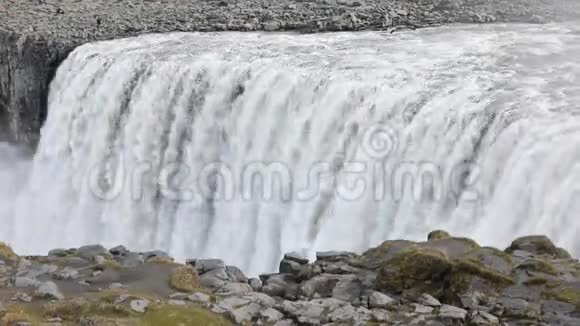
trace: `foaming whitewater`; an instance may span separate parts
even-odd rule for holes
[[[580,184],[580,108],[580,25],[528,25],[460,26],[391,35],[382,33],[350,33],[315,35],[267,34],[183,34],[157,35],[85,45],[75,50],[61,66],[50,89],[49,112],[26,192],[20,196],[14,214],[2,217],[0,236],[21,252],[42,253],[50,248],[99,243],[109,246],[123,244],[135,250],[164,249],[179,258],[218,257],[253,274],[274,270],[283,252],[298,251],[309,255],[322,250],[360,251],[389,238],[423,239],[428,231],[438,227],[489,245],[504,246],[516,235],[546,233],[559,244],[579,253],[576,186]]]

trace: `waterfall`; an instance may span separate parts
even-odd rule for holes
[[[179,259],[198,257],[221,258],[253,275],[274,270],[283,252],[297,251],[310,256],[322,250],[346,250],[360,252],[389,238],[424,239],[429,230],[441,228],[462,236],[469,236],[487,245],[505,246],[514,236],[539,233],[551,236],[558,244],[579,252],[576,188],[580,183],[580,122],[579,112],[580,82],[580,30],[577,25],[525,25],[459,26],[390,35],[376,32],[309,35],[243,33],[181,33],[145,36],[84,45],[75,50],[58,70],[49,93],[49,112],[25,190],[19,195],[10,214],[3,214],[0,238],[13,244],[18,252],[43,253],[48,249],[98,243],[108,246],[123,244],[134,250],[163,249]]]

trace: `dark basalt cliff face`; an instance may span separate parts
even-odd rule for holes
[[[577,11],[578,5],[572,0],[347,0],[205,0],[201,1],[177,0],[1,0],[0,5],[0,139],[35,144],[39,136],[39,131],[46,114],[47,95],[50,81],[61,61],[77,46],[88,42],[132,36],[147,33],[158,33],[176,31],[286,31],[309,32],[372,30],[395,31],[408,28],[412,29],[450,23],[482,23],[515,21],[542,22],[548,20],[563,19]]]

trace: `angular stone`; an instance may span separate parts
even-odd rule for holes
[[[353,301],[361,297],[362,291],[362,285],[355,275],[344,275],[322,274],[303,283],[300,287],[300,293],[309,298],[313,298],[316,294],[323,298],[330,297],[349,302]]]
[[[432,313],[434,309],[432,307],[426,306],[419,304],[413,303],[412,305],[414,308],[414,312],[418,314],[430,314]]]
[[[248,283],[248,279],[244,274],[238,267],[234,266],[226,266],[226,271],[229,276],[229,277],[232,282],[241,283]]]
[[[438,313],[439,318],[446,321],[462,321],[466,319],[467,315],[467,311],[461,308],[453,306],[447,305],[442,305],[439,310]]]
[[[274,275],[268,278],[264,283],[262,288],[262,292],[274,297],[280,297],[295,298],[297,294],[298,288],[295,279],[291,275],[287,274],[281,274],[277,275]]]
[[[357,256],[355,253],[342,251],[330,251],[326,252],[317,252],[316,255],[317,261],[340,261],[346,259],[353,258]]]
[[[472,311],[469,315],[469,323],[470,325],[479,326],[484,326],[499,325],[499,318],[487,312],[483,311]]]
[[[285,259],[280,262],[279,269],[279,273],[282,274],[292,274],[297,275],[302,271],[303,265],[297,262],[291,260],[287,260]]]
[[[236,309],[226,311],[226,315],[231,319],[238,325],[243,323],[250,322],[253,318],[257,316],[260,311],[262,311],[262,307],[255,303],[250,303],[248,304]]]
[[[386,295],[382,293],[375,291],[369,291],[365,294],[368,296],[368,307],[372,309],[374,308],[383,309],[384,309],[390,306],[397,304],[397,301]]]
[[[262,282],[260,279],[256,278],[251,278],[250,280],[249,278],[249,283],[251,287],[252,287],[254,291],[260,292],[262,289]]]
[[[418,299],[418,303],[419,303],[426,306],[433,307],[440,307],[441,305],[441,303],[437,299],[430,295],[425,293],[426,294],[422,294],[420,298]]]
[[[226,269],[226,266],[223,260],[217,259],[197,259],[193,260],[188,260],[186,264],[191,265],[197,270],[200,275],[216,270]]]
[[[245,283],[225,283],[225,284],[216,290],[217,294],[224,296],[237,295],[248,293],[253,291],[253,289],[249,284]]]
[[[262,310],[260,310],[259,315],[260,319],[264,320],[266,322],[271,323],[275,323],[281,320],[284,316],[282,313],[275,309],[270,307]]]
[[[223,269],[217,269],[210,272],[204,273],[200,278],[201,282],[203,286],[212,289],[217,289],[223,287],[227,283],[231,282],[230,278],[224,267]]]

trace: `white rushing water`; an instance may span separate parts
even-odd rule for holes
[[[360,252],[389,238],[424,239],[428,231],[442,228],[458,235],[472,237],[486,245],[505,246],[515,236],[540,233],[549,235],[560,245],[580,254],[577,189],[580,184],[580,61],[580,24],[459,26],[390,35],[382,33],[348,33],[315,35],[222,33],[157,35],[85,45],[74,51],[61,66],[51,87],[48,115],[27,187],[11,212],[1,215],[0,239],[10,242],[21,253],[44,253],[50,248],[99,243],[109,246],[123,244],[134,250],[164,249],[179,258],[218,257],[253,274],[275,270],[282,253],[296,250],[310,255],[320,250],[347,250]],[[272,176],[274,186],[260,183],[260,176]]]

